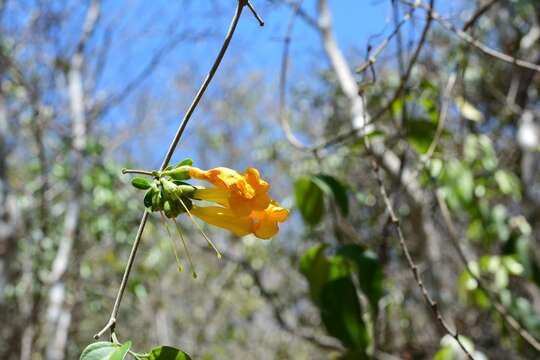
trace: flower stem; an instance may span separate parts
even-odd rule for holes
[[[126,168],[122,169],[122,174],[137,174],[149,176],[155,176],[156,172],[154,171],[150,172],[150,171],[135,169],[124,169]]]

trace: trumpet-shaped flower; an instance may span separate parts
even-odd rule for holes
[[[271,201],[265,210],[255,210],[246,216],[239,216],[229,208],[217,206],[203,207],[194,206],[191,210],[191,213],[207,223],[224,228],[232,232],[238,236],[244,236],[249,234],[253,234],[257,237],[263,239],[268,239],[276,234],[279,230],[278,223],[283,222],[287,219],[289,213],[287,209],[280,207],[278,203]]]
[[[266,209],[269,205],[271,200],[268,194],[269,184],[260,178],[258,170],[254,168],[249,168],[243,175],[231,169],[223,167],[216,168],[205,171],[195,167],[189,167],[189,174],[191,178],[208,181],[215,186],[215,188],[205,189],[197,189],[193,198],[215,202],[228,208],[232,213],[242,216],[246,216],[256,210],[261,211]]]

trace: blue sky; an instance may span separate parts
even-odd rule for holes
[[[111,125],[132,121],[136,97],[142,93],[148,94],[154,101],[166,103],[158,116],[163,127],[160,132],[163,145],[147,158],[157,166],[163,153],[196,89],[179,95],[174,80],[177,75],[190,77],[194,84],[199,85],[216,55],[236,5],[236,0],[186,0],[182,1],[160,0],[134,0],[114,1],[106,0],[101,30],[114,25],[115,32],[109,57],[110,63],[105,72],[101,87],[108,89],[117,89],[135,77],[150,60],[154,53],[178,33],[186,31],[191,35],[201,32],[206,33],[201,39],[180,44],[167,54],[157,68],[132,97],[109,115]],[[216,83],[232,63],[238,69],[245,69],[246,73],[254,71],[261,73],[269,83],[277,89],[284,36],[291,12],[289,6],[278,6],[267,0],[251,0],[266,23],[262,29],[248,11],[244,13],[230,48],[216,77]],[[335,33],[339,44],[354,66],[364,58],[368,41],[374,46],[378,45],[392,29],[391,0],[329,0],[332,13]],[[294,31],[291,52],[290,82],[303,82],[313,77],[315,72],[327,66],[327,60],[321,48],[318,34],[298,18]],[[315,17],[317,0],[305,0],[302,7]],[[383,55],[391,58],[393,49],[391,45]],[[419,11],[417,25],[423,22],[423,12]],[[180,148],[178,157],[182,157],[182,148]],[[103,32],[95,35],[99,40]]]
[[[198,41],[181,44],[167,55],[153,74],[146,80],[140,89],[162,100],[175,91],[172,76],[185,71],[195,71],[189,75],[199,84],[216,54],[235,8],[236,0],[203,1],[191,1],[174,3],[168,0],[147,1],[143,0],[127,0],[123,2],[106,2],[103,20],[104,28],[114,23],[117,35],[113,42],[110,55],[110,65],[106,70],[102,84],[103,88],[118,88],[134,77],[149,62],[156,50],[163,46],[175,33],[188,29],[192,31],[207,31],[211,34]],[[265,0],[252,0],[253,4],[265,21],[265,26],[261,28],[248,11],[244,13],[230,48],[224,61],[222,71],[229,63],[250,71],[261,72],[268,81],[276,86],[279,77],[283,40],[291,12],[288,6],[276,6]],[[369,36],[390,31],[390,1],[383,0],[371,1],[354,1],[330,0],[336,37],[345,53],[363,56]],[[290,81],[297,79],[302,81],[312,75],[314,70],[324,68],[327,61],[321,49],[318,35],[299,18],[295,26],[291,51]],[[180,100],[169,111],[158,115],[172,125],[165,130],[171,137],[190,99]],[[121,122],[127,111],[133,111],[133,97],[110,115],[113,123]],[[305,0],[303,8],[316,17],[316,1]],[[381,41],[380,37],[371,41],[376,44]],[[218,72],[216,80],[222,75]]]

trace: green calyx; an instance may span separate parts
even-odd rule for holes
[[[136,173],[155,177],[152,181],[141,177],[134,177],[131,182],[136,189],[147,190],[144,199],[144,204],[147,209],[153,212],[163,212],[167,218],[174,218],[183,213],[190,210],[193,206],[192,201],[196,188],[193,186],[182,181],[190,179],[189,172],[189,168],[192,164],[192,159],[185,159],[173,167],[169,166],[163,171],[159,171],[155,170],[150,172],[147,171],[123,169],[123,173]]]
[[[168,176],[171,178],[175,180],[186,180],[190,179],[189,170],[189,166],[180,166],[169,170],[163,171],[162,175]]]

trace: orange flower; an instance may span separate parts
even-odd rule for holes
[[[249,217],[251,220],[253,233],[259,238],[264,239],[268,239],[275,235],[279,230],[278,223],[283,222],[288,218],[289,212],[287,209],[280,207],[277,202],[272,201],[266,209],[262,211],[253,211]]]
[[[248,234],[252,234],[261,239],[268,239],[275,235],[279,230],[278,223],[283,222],[287,219],[289,213],[287,209],[280,207],[278,203],[272,201],[265,210],[255,210],[246,216],[239,216],[229,208],[216,206],[204,207],[195,206],[191,209],[191,213],[206,222],[213,225],[224,228],[232,232],[238,236],[244,236]]]
[[[205,171],[195,167],[189,167],[189,174],[191,178],[208,181],[213,184],[216,188],[204,189],[197,189],[193,198],[215,202],[228,208],[236,215],[246,216],[255,210],[263,210],[267,208],[271,200],[268,194],[269,184],[260,178],[258,170],[254,168],[249,168],[243,175],[231,169],[223,167],[216,168]]]

